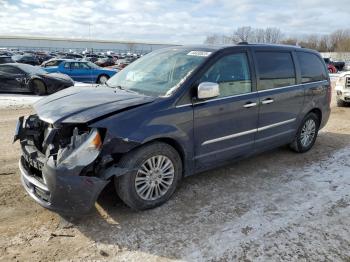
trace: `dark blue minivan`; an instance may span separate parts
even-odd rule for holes
[[[23,185],[30,196],[43,206],[61,213],[77,214],[89,211],[94,204],[100,192],[109,182],[113,182],[120,198],[130,207],[140,210],[156,207],[168,200],[174,192],[181,178],[277,147],[288,144],[292,150],[302,153],[308,151],[314,144],[319,130],[327,123],[330,113],[331,88],[326,66],[319,54],[315,51],[291,46],[241,44],[227,47],[197,46],[174,47],[155,51],[139,59],[108,80],[105,85],[94,87],[71,87],[40,100],[34,106],[36,114],[19,118],[14,139],[21,142],[22,154],[19,163]]]

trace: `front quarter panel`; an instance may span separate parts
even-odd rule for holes
[[[178,146],[184,159],[185,171],[185,175],[192,175],[193,143],[193,110],[191,106],[177,108],[169,104],[168,101],[159,101],[158,101],[110,116],[92,124],[92,127],[106,128],[106,135],[103,148],[104,154],[117,154],[129,152],[131,150],[146,143],[156,140],[170,140]]]

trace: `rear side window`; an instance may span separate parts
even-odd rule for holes
[[[264,90],[294,85],[296,84],[296,78],[294,65],[291,53],[287,52],[256,52],[257,63],[260,79],[259,83],[258,90]]]
[[[301,72],[302,83],[307,83],[325,80],[327,80],[327,74],[324,66],[320,58],[316,55],[311,53],[301,52],[297,52],[297,56],[300,64]]]
[[[80,69],[80,63],[78,62],[72,62],[71,65],[71,69]]]
[[[11,66],[1,66],[0,68],[0,72],[6,73],[9,74],[21,74],[22,72],[21,70],[15,67]]]

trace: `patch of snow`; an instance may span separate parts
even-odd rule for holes
[[[44,97],[42,96],[31,95],[15,94],[0,94],[0,108],[5,108],[18,107],[22,108],[23,107],[29,107],[34,103]]]
[[[24,94],[4,93],[0,93],[0,109],[9,108],[20,108],[31,107],[35,102],[46,96],[39,96],[31,94]],[[79,82],[75,82],[75,86],[79,87],[86,86],[96,86],[96,84],[90,84]]]
[[[268,190],[260,190],[257,197],[252,191],[253,205],[249,211],[238,218],[220,225],[214,232],[208,232],[208,236],[198,243],[190,243],[184,253],[184,258],[193,261],[201,261],[207,258],[225,258],[231,261],[238,257],[258,261],[278,260],[283,256],[294,261],[299,259],[297,250],[302,250],[301,255],[306,252],[310,255],[309,260],[320,261],[327,257],[332,261],[336,260],[338,254],[328,252],[332,248],[336,250],[349,245],[349,232],[346,223],[350,214],[350,185],[349,180],[350,174],[349,170],[350,148],[345,148],[337,152],[325,160],[303,168],[292,167],[282,176],[291,178],[283,183],[278,183],[274,191]],[[350,248],[343,254],[344,258],[350,256]]]

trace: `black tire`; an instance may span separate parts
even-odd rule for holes
[[[339,107],[343,107],[347,105],[347,103],[346,102],[342,100],[337,97],[336,100],[338,108]]]
[[[102,74],[104,75],[100,75],[97,79],[97,84],[103,84],[106,82],[101,82],[101,79],[106,78],[108,80],[110,77],[108,75]]]
[[[299,128],[298,129],[296,136],[294,140],[290,145],[290,148],[294,151],[298,153],[303,153],[309,151],[313,146],[316,140],[318,133],[320,124],[320,120],[318,115],[314,113],[309,113],[303,120]],[[310,140],[308,144],[304,145],[302,142],[302,135],[303,129],[305,125],[308,121],[310,121],[314,122],[315,126],[315,131],[313,136]]]
[[[33,79],[32,86],[32,90],[35,95],[40,95],[38,96],[45,95],[47,92],[46,87],[43,81],[36,79],[34,81]]]
[[[121,159],[119,166],[123,168],[127,168],[136,169],[131,173],[114,179],[116,191],[118,195],[126,205],[136,210],[143,210],[157,207],[166,202],[173,194],[182,176],[182,162],[178,152],[174,148],[167,144],[162,142],[153,142],[130,152]],[[140,197],[136,190],[135,182],[138,172],[138,170],[146,160],[158,155],[165,156],[172,162],[174,169],[174,176],[171,184],[165,194],[154,200],[145,200]]]

